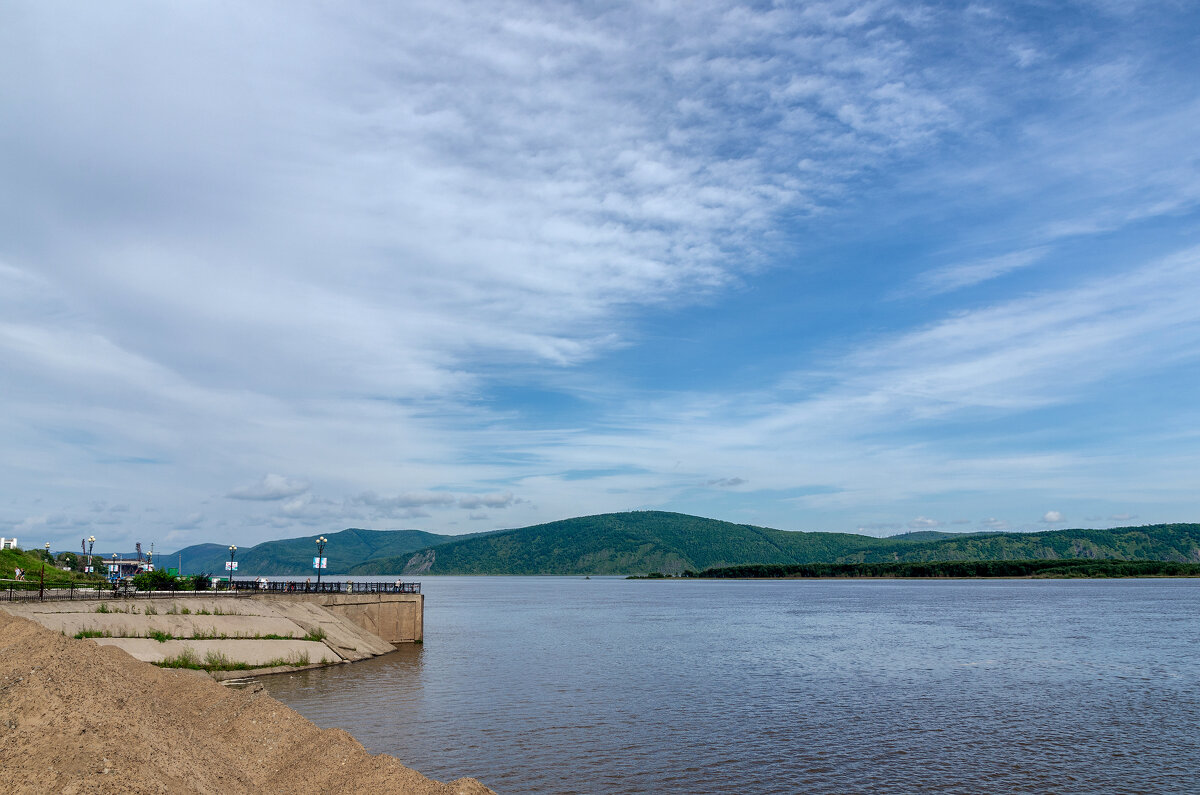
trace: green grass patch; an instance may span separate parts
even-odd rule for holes
[[[218,632],[214,626],[206,632],[203,630],[194,630],[191,639],[199,640],[212,639],[228,639],[227,635]]]
[[[0,549],[0,578],[12,580],[15,576],[15,568],[21,568],[25,573],[25,581],[21,583],[10,583],[15,588],[37,589],[42,583],[42,566],[45,565],[44,582],[46,588],[59,588],[73,585],[78,588],[94,587],[98,584],[104,583],[104,577],[96,574],[86,574],[76,571],[63,571],[60,567],[64,565],[80,566],[78,553],[58,553],[51,561],[43,550]]]
[[[104,637],[108,638],[113,637],[111,630],[84,629],[76,633],[73,637],[77,639]]]
[[[207,651],[202,661],[195,651],[186,647],[177,655],[165,659],[154,664],[164,668],[182,668],[209,671],[246,671],[264,668],[305,666],[310,664],[309,654],[304,652],[270,660],[260,665],[254,665],[230,660],[225,654],[217,651]]]

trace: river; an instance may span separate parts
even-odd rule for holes
[[[1197,792],[1200,787],[1200,580],[806,581],[631,581],[615,578],[425,577],[425,642],[370,661],[262,679],[270,693],[323,727],[343,727],[374,752],[386,752],[438,780],[472,775],[500,793],[1091,792]]]

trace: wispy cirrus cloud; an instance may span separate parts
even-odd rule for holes
[[[1048,247],[1036,247],[978,261],[944,267],[923,273],[917,280],[918,289],[934,294],[944,293],[982,283],[1036,263],[1046,255]]]

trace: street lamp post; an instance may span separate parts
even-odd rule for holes
[[[51,545],[50,542],[45,542],[44,546],[45,550],[45,556],[47,560],[50,560],[50,549]]]
[[[230,572],[229,579],[229,584],[231,591],[233,588],[234,566],[234,560],[237,547],[236,545],[230,545],[228,549],[230,554],[230,563],[229,568]]]
[[[95,541],[95,535],[88,537],[88,553],[87,568],[94,568],[92,552],[94,547]]]
[[[324,560],[323,555],[323,551],[327,542],[327,538],[321,536],[316,539],[318,554],[316,561],[316,566],[318,573],[317,582],[318,592],[320,589],[321,576]]]

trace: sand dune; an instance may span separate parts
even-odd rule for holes
[[[403,793],[472,795],[492,792],[474,779],[462,779],[446,784],[433,781],[386,755],[370,755],[352,736],[338,729],[323,730],[256,688],[230,689],[194,672],[165,670],[137,661],[119,649],[67,637],[0,610],[0,789],[13,793],[213,793]]]

